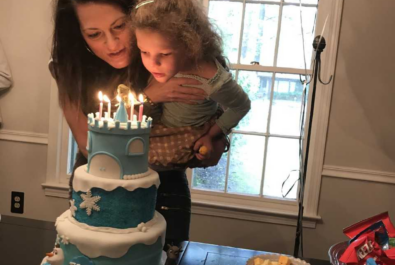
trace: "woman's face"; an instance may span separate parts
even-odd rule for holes
[[[130,62],[130,32],[128,24],[127,16],[121,9],[114,5],[98,3],[88,3],[86,4],[78,4],[76,7],[76,11],[80,24],[83,37],[93,53],[98,57],[106,62],[113,67],[119,69],[127,67]]]

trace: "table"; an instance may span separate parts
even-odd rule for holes
[[[179,255],[178,265],[245,265],[248,259],[256,255],[265,254],[268,252],[244,249],[222,246],[193,242],[187,241],[189,242],[183,242],[182,247],[185,250]],[[330,261],[323,260],[303,258],[312,265],[330,265]]]

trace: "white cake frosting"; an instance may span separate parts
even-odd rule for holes
[[[163,246],[165,237],[166,222],[162,215],[156,213],[152,223],[148,222],[146,224],[147,228],[145,232],[137,231],[131,228],[130,233],[120,233],[108,232],[112,229],[117,230],[121,229],[110,228],[106,228],[102,231],[97,231],[97,227],[91,227],[87,229],[80,226],[75,224],[76,220],[71,215],[70,211],[68,210],[58,217],[56,224],[56,228],[59,235],[65,237],[69,243],[74,245],[85,255],[91,258],[96,258],[102,256],[113,258],[119,258],[126,254],[130,247],[136,244],[141,243],[148,245],[152,245],[161,237]]]
[[[132,191],[138,188],[148,188],[154,185],[158,188],[160,184],[158,173],[150,169],[149,170],[149,174],[143,177],[130,180],[116,179],[111,179],[98,177],[91,174],[87,172],[87,167],[85,165],[76,169],[73,182],[73,187],[74,191],[79,192],[85,192],[89,191],[92,187],[99,188],[108,191],[114,190],[119,187],[122,187],[128,191]],[[94,183],[94,186],[91,185]]]

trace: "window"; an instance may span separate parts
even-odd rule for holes
[[[144,153],[145,147],[144,140],[141,138],[132,138],[129,142],[127,146],[127,154],[131,156],[136,155],[143,155]]]
[[[302,0],[300,5],[299,0],[205,0],[204,3],[208,11],[208,15],[217,27],[223,39],[225,54],[230,61],[233,76],[248,94],[251,100],[251,109],[248,114],[230,134],[231,146],[229,152],[223,155],[217,166],[205,169],[194,169],[190,177],[193,201],[237,207],[244,207],[252,209],[265,208],[271,211],[285,211],[295,213],[297,209],[296,200],[298,188],[296,184],[293,190],[284,199],[282,194],[289,189],[298,178],[300,121],[303,87],[299,75],[311,74],[310,64],[313,52],[312,41],[323,27],[323,18],[332,19],[330,33],[324,32],[325,39],[337,39],[335,29],[337,12],[341,7],[341,1],[334,1]],[[317,212],[313,205],[307,215],[315,216]],[[319,183],[321,175],[319,173],[314,181]],[[301,16],[303,25],[303,38],[301,26]],[[321,166],[315,160],[317,169]],[[316,198],[313,204],[317,204],[318,196]],[[283,188],[283,182],[289,177]],[[327,126],[327,122],[320,126]],[[325,53],[331,52],[328,48]]]

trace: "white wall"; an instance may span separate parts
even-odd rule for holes
[[[4,130],[0,131],[9,134],[25,135],[34,139],[37,135],[45,137],[48,132],[49,108],[49,102],[51,79],[47,66],[50,55],[52,28],[52,8],[50,0],[36,0],[32,1],[12,0],[1,0],[0,5],[0,38],[4,46],[13,76],[14,84],[11,90],[7,93],[0,95],[0,106],[2,111]],[[43,220],[52,221],[67,207],[67,201],[59,199],[46,197],[41,186],[45,179],[46,174],[47,146],[42,144],[35,144],[0,140],[0,214]],[[25,211],[23,215],[14,214],[10,213],[11,191],[18,191],[25,192]]]

